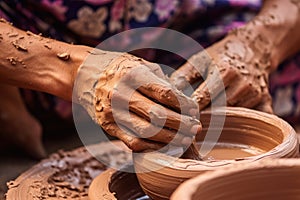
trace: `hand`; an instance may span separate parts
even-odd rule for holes
[[[198,102],[200,111],[210,105],[211,99],[218,100],[218,96],[225,87],[226,97],[226,102],[228,106],[238,106],[257,109],[265,112],[272,113],[271,98],[268,88],[268,77],[271,69],[270,54],[272,44],[269,43],[267,38],[260,35],[251,34],[245,27],[234,31],[222,40],[209,47],[204,51],[198,53],[190,58],[187,62],[171,75],[171,82],[179,89],[185,88],[188,83],[192,83],[203,78],[204,80],[191,96]]]
[[[159,149],[165,144],[170,142],[176,145],[182,146],[191,144],[193,136],[201,130],[200,122],[194,118],[188,116],[195,115],[198,109],[195,101],[185,96],[168,82],[158,64],[148,62],[140,58],[127,54],[117,53],[94,50],[79,69],[75,85],[75,95],[79,102],[85,107],[92,118],[107,132],[111,135],[119,138],[130,148],[134,151],[141,151],[147,149]]]

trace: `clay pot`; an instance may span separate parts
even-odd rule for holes
[[[225,112],[226,114],[226,119],[219,139],[212,157],[216,156],[217,159],[207,159],[203,161],[199,161],[188,159],[176,159],[173,157],[162,153],[156,152],[141,154],[134,154],[134,164],[136,172],[146,172],[144,173],[137,173],[138,180],[145,193],[154,199],[168,199],[173,192],[180,184],[186,180],[208,171],[218,170],[236,163],[249,163],[267,158],[298,157],[298,143],[296,134],[293,128],[287,123],[276,116],[244,108],[220,108],[213,112],[214,118],[213,124],[218,124]],[[212,113],[211,111],[203,111],[200,117],[203,127],[203,132],[196,137],[198,142],[202,142],[206,135]],[[221,149],[224,143],[227,149]],[[221,155],[218,159],[219,153]]]
[[[144,197],[143,200],[147,200],[144,193],[139,184],[135,173],[128,173],[123,171],[119,171],[110,168],[95,178],[89,188],[89,200],[111,199],[110,200],[116,199],[121,200],[136,199]],[[127,171],[129,170],[124,170]]]
[[[178,187],[171,197],[172,200],[196,200],[200,199],[211,200],[236,200],[241,199],[245,200],[260,199],[281,199],[298,200],[300,196],[300,159],[272,159],[270,160],[264,160],[248,164],[240,164],[207,173],[196,177],[187,181]]]

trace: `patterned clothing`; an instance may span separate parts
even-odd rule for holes
[[[141,27],[164,27],[176,29],[190,36],[199,42],[202,46],[206,47],[224,36],[230,30],[245,24],[249,20],[254,17],[261,7],[261,0],[149,0],[41,0],[0,0],[0,16],[6,18],[19,28],[29,30],[60,40],[77,44],[83,44],[95,46],[105,39],[117,33],[134,28]],[[270,83],[270,87],[273,98],[275,113],[283,117],[287,117],[290,119],[297,120],[300,113],[300,56],[295,56],[295,58],[287,61],[279,67],[278,71],[271,76]],[[71,112],[69,104],[57,98],[53,98],[49,95],[39,94],[35,93],[34,95],[27,92],[23,92],[25,99],[30,102],[34,99],[39,99],[42,110],[49,110],[54,109],[64,118],[69,116]],[[155,58],[148,55],[147,59],[155,61]]]

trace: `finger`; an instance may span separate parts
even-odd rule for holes
[[[192,98],[196,100],[198,104],[200,110],[201,110],[207,106],[211,101],[213,99],[219,95],[233,80],[237,78],[237,72],[235,68],[231,66],[227,63],[224,63],[222,68],[220,70],[216,65],[212,65],[210,70],[209,71],[207,78],[195,91],[192,95]]]
[[[249,108],[252,108],[258,104],[261,100],[261,94],[256,87],[253,86],[252,83],[248,82],[247,81],[242,79],[243,80],[237,80],[231,84],[226,88],[226,92],[227,102],[229,106],[237,106]]]
[[[265,112],[271,114],[275,113],[273,112],[272,103],[270,102],[263,102],[265,103],[261,103],[256,107],[254,108],[257,110],[261,110],[259,111]]]
[[[156,150],[157,150],[163,147],[164,145],[160,143],[157,143],[153,142],[140,138],[137,137],[129,131],[126,130],[124,126],[122,129],[116,124],[114,123],[110,123],[108,124],[107,124],[103,127],[105,131],[107,131],[110,135],[118,138],[124,142],[132,151],[137,152],[138,152],[151,149]]]
[[[177,88],[181,90],[185,88],[189,83],[191,84],[197,81],[200,77],[205,77],[207,69],[211,63],[211,61],[208,55],[204,52],[204,51],[194,55],[183,65],[172,74],[170,78],[171,83]]]
[[[119,110],[114,114],[114,118],[117,123],[122,125],[129,129],[133,132],[140,138],[142,138],[163,143],[171,143],[178,146],[187,145],[191,144],[192,137],[188,137],[178,133],[175,131],[156,126],[152,124],[146,120],[142,118],[141,118],[135,114],[130,112],[125,113],[127,112],[124,110]]]
[[[268,113],[273,114],[272,101],[272,99],[267,88],[266,87],[266,91],[264,91],[264,92],[261,99],[261,103],[256,106],[255,109],[258,110]]]
[[[193,136],[201,131],[201,126],[200,121],[194,118],[185,115],[181,115],[152,101],[136,91],[133,91],[131,96],[128,95],[129,93],[124,94],[124,93],[117,91],[113,92],[112,100],[118,102],[113,108],[117,110],[127,110],[129,105],[129,110],[134,113],[156,125],[162,127],[167,127],[174,130],[177,130],[189,136]],[[113,113],[117,113],[117,111]]]
[[[252,90],[250,90],[246,95],[242,96],[238,102],[237,102],[235,106],[238,106],[248,108],[254,108],[261,100],[261,93],[254,89]]]
[[[181,113],[190,115],[191,110],[197,109],[197,105],[195,101],[185,95],[174,87],[167,81],[158,77],[154,74],[145,66],[141,66],[135,68],[126,74],[124,78],[125,84],[129,85],[134,88],[137,88],[142,94],[155,100],[166,106],[168,106]]]

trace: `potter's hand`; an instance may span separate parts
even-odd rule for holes
[[[230,34],[225,38],[219,42],[211,46],[204,51],[198,53],[190,58],[189,61],[172,74],[171,81],[175,84],[177,88],[182,89],[186,86],[188,82],[192,83],[203,78],[204,80],[191,96],[198,102],[200,110],[208,106],[212,99],[217,99],[219,94],[225,90],[226,94],[226,102],[228,106],[238,106],[252,108],[270,113],[272,113],[271,100],[268,88],[268,78],[270,70],[269,49],[270,44],[262,37],[256,38],[254,42],[249,43],[247,30],[240,29],[235,32]]]
[[[163,143],[171,142],[180,145],[189,143],[195,134],[201,127],[198,121],[186,116],[195,114],[196,103],[171,86],[165,79],[158,66],[127,54],[114,53],[97,50],[86,46],[72,45],[47,38],[17,29],[4,20],[0,18],[0,33],[2,37],[0,44],[0,82],[24,88],[46,92],[68,100],[73,100],[83,105],[94,120],[102,126],[108,133],[121,139],[131,148],[136,151],[152,148],[157,149]],[[177,131],[179,131],[178,137],[174,138]],[[186,115],[179,114],[180,108],[182,113]],[[141,139],[142,136],[149,139]],[[125,131],[125,127],[130,131]]]
[[[185,96],[168,82],[158,65],[125,53],[119,53],[95,50],[88,57],[79,69],[75,84],[75,92],[79,102],[85,107],[92,118],[107,132],[111,135],[119,138],[130,148],[135,151],[141,151],[147,149],[158,149],[164,144],[170,142],[177,145],[191,144],[191,139],[201,128],[200,122],[190,117],[197,109],[196,102]]]
[[[258,109],[272,114],[271,99],[268,89],[268,77],[270,72],[275,70],[280,63],[290,56],[300,50],[300,20],[299,1],[279,0],[265,0],[261,10],[257,16],[244,26],[233,31],[221,41],[206,49],[208,55],[212,58],[212,62],[208,62],[204,53],[199,53],[191,58],[189,63],[185,64],[177,71],[171,77],[172,82],[176,84],[178,88],[184,88],[187,82],[193,82],[200,78],[200,74],[204,75],[204,81],[195,92],[193,96],[198,102],[201,110],[210,103],[210,97],[208,93],[207,84],[212,89],[212,100],[222,91],[222,81],[215,82],[216,74],[214,70],[219,71],[224,85],[226,89],[227,100],[227,104],[231,106],[240,106]]]

